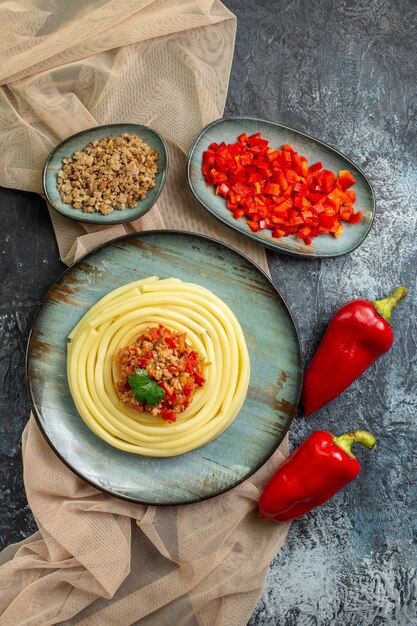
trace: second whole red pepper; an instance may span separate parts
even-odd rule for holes
[[[359,430],[344,434],[337,437],[328,431],[319,430],[312,433],[288,458],[278,469],[269,480],[262,491],[259,501],[259,517],[264,518],[269,518],[276,522],[283,522],[292,520],[305,514],[324,503],[359,474],[361,465],[351,450],[351,446],[355,443],[360,443],[371,450],[377,444],[371,432]]]
[[[307,416],[335,398],[349,386],[378,358],[390,349],[394,340],[394,334],[390,322],[392,308],[408,294],[405,287],[399,285],[389,297],[378,301],[371,301],[359,299],[348,302],[337,311],[330,322],[323,338],[304,376],[302,395],[304,410]]]

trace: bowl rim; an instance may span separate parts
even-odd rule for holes
[[[372,185],[368,177],[363,170],[343,153],[331,145],[304,132],[277,122],[263,118],[246,115],[242,116],[226,116],[218,119],[208,124],[198,133],[191,146],[186,159],[186,179],[188,187],[197,201],[202,206],[216,219],[229,228],[243,236],[251,239],[260,245],[272,251],[299,258],[308,259],[329,259],[339,257],[353,252],[364,242],[370,231],[374,223],[376,212],[376,196]],[[248,232],[243,231],[232,224],[216,212],[205,202],[199,197],[192,184],[191,167],[192,158],[196,149],[197,145],[208,129],[229,120],[234,121],[242,121],[260,122],[269,124],[296,133],[321,145],[331,150],[360,172],[370,189],[373,206],[372,214],[367,229],[364,233],[363,237],[352,247],[347,250],[334,253],[318,254],[307,250],[302,252],[284,247],[277,242],[270,242],[257,235],[248,229]]]
[[[144,216],[156,203],[162,191],[166,181],[169,162],[169,153],[167,143],[163,137],[153,128],[144,124],[137,124],[133,122],[120,123],[97,125],[83,130],[68,136],[57,144],[48,155],[45,161],[42,172],[42,188],[46,201],[52,208],[63,216],[78,222],[109,226],[131,222]],[[161,177],[159,186],[153,202],[146,210],[142,210],[139,215],[134,213],[139,207],[128,209],[131,213],[127,217],[112,219],[107,215],[100,215],[98,220],[87,217],[90,215],[97,215],[97,212],[90,214],[73,208],[75,215],[73,216],[63,212],[56,204],[50,195],[46,179],[50,163],[58,150],[69,141],[73,139],[98,129],[115,129],[127,126],[131,126],[137,129],[146,129],[155,135],[161,143],[165,158],[165,166],[161,173]],[[70,207],[72,205],[65,205]]]

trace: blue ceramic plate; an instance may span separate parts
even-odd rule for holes
[[[219,119],[205,127],[195,141],[189,153],[187,163],[187,178],[191,190],[201,205],[218,220],[264,246],[275,251],[296,256],[315,258],[333,257],[349,253],[362,243],[371,228],[375,211],[375,200],[372,188],[364,173],[348,159],[335,149],[305,134],[270,121],[247,117],[234,117]],[[363,219],[356,224],[344,224],[344,231],[339,238],[323,234],[314,239],[311,245],[306,245],[304,241],[293,235],[277,239],[272,237],[270,229],[253,233],[248,226],[245,218],[237,220],[227,208],[224,197],[214,194],[214,187],[206,185],[202,172],[202,161],[203,153],[212,142],[234,143],[243,131],[249,135],[260,131],[263,138],[268,139],[272,147],[279,148],[285,143],[290,144],[299,154],[307,157],[310,164],[321,161],[324,168],[337,172],[347,168],[357,180],[353,188],[357,194],[356,210],[363,212]]]
[[[246,257],[218,242],[198,235],[163,231],[151,231],[119,239],[89,254],[69,268],[49,291],[34,325],[29,342],[27,366],[30,396],[36,418],[46,438],[61,459],[78,475],[98,488],[115,496],[150,504],[173,504],[188,503],[214,496],[235,486],[260,468],[279,445],[288,429],[298,404],[302,377],[302,365],[298,335],[292,318],[283,300],[267,276]],[[68,388],[66,372],[66,346],[68,334],[89,308],[109,291],[134,280],[153,275],[165,278],[172,276],[202,285],[215,293],[229,305],[241,323],[249,350],[251,366],[250,385],[244,405],[232,425],[216,439],[201,448],[177,457],[165,458],[143,457],[116,449],[97,437],[79,417]]]
[[[66,217],[82,222],[107,225],[117,224],[132,221],[146,214],[155,203],[161,192],[165,182],[168,163],[168,154],[165,142],[159,134],[149,127],[137,124],[109,124],[88,129],[67,138],[56,147],[47,158],[43,172],[43,189],[47,200],[55,209]],[[109,215],[103,215],[99,212],[93,213],[85,213],[80,209],[74,209],[71,205],[63,203],[57,187],[58,172],[62,169],[62,159],[73,155],[76,150],[81,150],[91,141],[95,139],[100,140],[111,135],[119,136],[123,133],[136,134],[146,143],[158,152],[158,170],[155,187],[149,191],[144,199],[137,201],[136,207],[117,210],[113,210]]]

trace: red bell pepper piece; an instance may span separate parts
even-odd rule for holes
[[[222,184],[218,186],[218,193],[219,193],[224,196],[225,196],[230,192],[230,188],[228,184],[226,183],[222,183]]]
[[[267,158],[270,163],[276,160],[279,156],[279,151],[271,149],[268,149],[267,154]]]
[[[341,186],[343,189],[347,189],[353,185],[354,183],[355,185],[355,179],[348,170],[342,170],[341,172],[340,170],[338,177],[338,181]]]
[[[253,156],[251,153],[247,151],[240,155],[240,162],[242,166],[247,166],[251,163]]]
[[[323,170],[322,175],[320,179],[320,182],[324,192],[328,194],[333,190],[336,182],[336,177],[333,172],[332,172],[328,170]]]
[[[254,146],[258,144],[258,143],[260,139],[261,135],[258,131],[258,133],[253,134],[248,137],[247,140],[250,146]]]
[[[356,223],[361,220],[363,216],[361,212],[360,211],[355,214],[354,214],[350,217],[349,222],[352,224]]]
[[[309,193],[310,189],[309,185],[305,183],[296,183],[298,184],[294,185],[294,191],[304,197],[305,196]]]
[[[331,230],[331,231],[337,239],[342,233],[343,231],[343,225],[338,221],[340,220],[336,220],[335,225]]]
[[[288,182],[285,177],[282,171],[280,169],[277,174],[277,181],[283,191],[285,191],[288,187],[289,186]]]
[[[198,387],[202,387],[203,386],[205,382],[205,378],[202,376],[196,371],[193,374],[194,379],[196,384]]]
[[[316,162],[310,166],[310,171],[313,172],[319,170],[323,169],[321,168],[323,167],[321,162]]]
[[[251,232],[255,232],[259,231],[260,227],[258,222],[251,220],[249,220],[248,223],[249,228],[253,231]]]
[[[212,177],[212,182],[216,185],[227,181],[227,176],[225,173],[216,171],[217,170],[213,169],[210,171],[211,179]]]
[[[242,144],[243,143],[237,142],[234,144],[229,145],[229,149],[232,155],[236,157],[237,156],[244,150],[244,145]]]
[[[266,185],[265,192],[265,193],[270,195],[279,196],[280,192],[280,187],[278,184],[274,183],[269,183]]]
[[[308,168],[307,162],[303,160],[294,152],[292,156],[295,171],[300,175],[304,177],[307,174]]]
[[[399,285],[390,296],[379,301],[353,300],[343,305],[335,314],[331,320],[320,344],[304,376],[302,396],[305,413],[309,415],[335,398],[354,382],[374,361],[390,349],[394,340],[394,334],[391,325],[391,311],[407,294],[407,289]]]
[[[361,465],[351,450],[353,443],[360,443],[369,449],[375,448],[376,442],[374,436],[368,431],[358,430],[335,437],[331,432],[317,430],[310,435],[288,458],[278,469],[269,480],[262,491],[259,501],[259,514],[261,518],[269,518],[276,522],[282,522],[289,521],[302,516],[326,502],[359,474]]]
[[[167,421],[170,421],[174,422],[176,421],[176,417],[177,415],[175,410],[168,409],[166,408],[162,408],[160,412],[160,414],[161,418]]]

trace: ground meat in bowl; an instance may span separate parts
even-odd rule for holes
[[[158,171],[157,163],[158,157],[157,151],[141,140],[138,135],[130,135],[125,133],[118,137],[109,136],[99,140],[93,140],[81,150],[76,151],[72,156],[63,159],[62,168],[58,174],[57,186],[63,202],[87,213],[99,212],[105,216],[115,210],[136,207],[137,201],[143,199],[156,184],[155,176]]]

